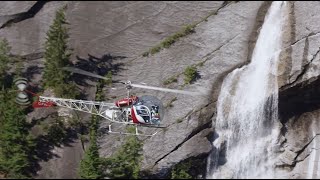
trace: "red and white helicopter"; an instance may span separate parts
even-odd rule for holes
[[[110,123],[108,133],[113,133],[148,136],[154,136],[157,132],[151,135],[139,134],[138,131],[137,126],[141,126],[159,128],[165,128],[165,126],[161,126],[161,121],[164,115],[164,108],[162,102],[156,97],[147,95],[139,97],[130,95],[130,90],[134,87],[149,89],[192,95],[199,95],[198,93],[194,92],[171,89],[134,84],[129,81],[127,82],[120,82],[126,85],[127,95],[128,96],[113,103],[93,101],[60,98],[41,96],[34,93],[28,89],[28,80],[25,78],[17,78],[14,83],[18,88],[19,93],[17,95],[16,102],[21,105],[28,105],[31,103],[28,94],[36,97],[36,100],[32,104],[33,108],[46,108],[56,106],[58,106],[88,113],[98,115],[112,122],[133,125],[135,125],[136,129],[135,133],[112,132]],[[63,69],[71,72],[103,79],[107,79],[108,78],[79,69],[71,67],[66,67]]]

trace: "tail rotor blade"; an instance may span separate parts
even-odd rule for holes
[[[19,78],[14,79],[14,83],[17,87],[19,89],[15,92],[18,92],[16,97],[15,102],[20,105],[29,105],[30,103],[29,97],[27,93],[25,92],[28,86],[28,81],[27,79],[22,77],[17,77]]]
[[[15,78],[14,83],[20,91],[24,91],[27,87],[28,83],[28,80],[25,78],[21,78],[21,77],[16,79]]]
[[[21,91],[23,92],[20,92],[18,93],[15,101],[17,101],[15,102],[21,105],[26,105],[30,104],[29,98],[27,94],[28,93]]]

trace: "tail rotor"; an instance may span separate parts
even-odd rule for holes
[[[15,78],[14,83],[18,89],[18,93],[16,99],[15,98],[16,103],[17,103],[21,105],[29,105],[31,103],[29,99],[29,97],[27,93],[25,91],[28,86],[28,80],[26,78],[22,78],[20,77],[16,79]]]

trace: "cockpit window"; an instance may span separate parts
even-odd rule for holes
[[[146,107],[142,106],[136,106],[137,111],[138,115],[143,116],[149,116],[148,109]]]
[[[145,110],[139,110],[137,111],[139,115],[144,116],[148,116],[148,112]]]

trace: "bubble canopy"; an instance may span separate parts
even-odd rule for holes
[[[155,118],[154,119],[152,115],[151,117],[151,124],[159,125],[162,120],[163,120],[164,116],[164,107],[162,101],[157,98],[157,97],[149,95],[146,95],[139,97],[138,101],[134,104],[135,107],[144,106],[148,108],[151,112],[152,113],[150,114],[155,113],[159,114],[160,115]]]

